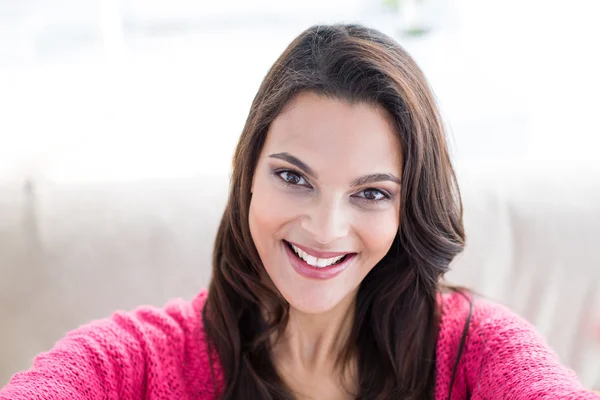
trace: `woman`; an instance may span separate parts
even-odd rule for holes
[[[439,114],[423,74],[405,51],[391,39],[374,30],[355,25],[313,26],[294,40],[270,70],[259,89],[235,153],[230,195],[215,243],[212,280],[208,292],[201,292],[192,302],[174,301],[162,309],[145,307],[85,326],[69,334],[51,351],[36,358],[32,370],[16,375],[0,394],[0,399],[342,399],[597,399],[581,387],[572,371],[565,369],[528,324],[501,307],[476,300],[465,291],[443,287],[440,282],[454,256],[463,249],[462,207]]]

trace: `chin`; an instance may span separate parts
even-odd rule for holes
[[[298,276],[298,279],[289,280],[275,283],[284,298],[289,304],[291,308],[302,313],[314,315],[326,313],[334,309],[339,305],[346,302],[348,298],[357,292],[351,288],[341,287],[338,285],[344,282],[335,282],[331,281],[323,282],[308,281],[304,278]]]
[[[335,308],[340,303],[342,299],[330,298],[323,299],[313,298],[306,296],[299,298],[291,297],[286,299],[292,308],[300,312],[307,314],[320,314],[325,313]]]

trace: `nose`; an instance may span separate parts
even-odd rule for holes
[[[301,225],[312,237],[318,243],[324,245],[331,243],[338,239],[348,235],[350,224],[350,216],[348,211],[343,203],[343,200],[331,198],[332,199],[321,199],[315,202],[307,211],[301,221]]]

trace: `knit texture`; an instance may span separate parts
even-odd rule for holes
[[[16,374],[5,388],[0,391],[0,400],[116,399],[215,399],[215,391],[222,391],[223,375],[218,363],[213,363],[214,381],[211,369],[201,315],[207,294],[204,290],[193,301],[173,300],[163,308],[142,307],[132,312],[118,312],[108,319],[94,322],[69,333],[52,350],[37,357],[30,370]],[[528,323],[501,306],[480,300],[476,300],[470,326],[453,387],[451,400],[509,399],[513,400],[554,399],[600,399],[599,396],[585,390],[570,369],[561,366],[556,356]],[[436,400],[447,400],[451,378],[469,309],[469,302],[459,293],[443,295],[441,302],[442,318],[437,354]]]

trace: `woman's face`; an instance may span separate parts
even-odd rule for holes
[[[249,217],[249,226],[254,242],[266,271],[285,299],[297,310],[313,314],[330,310],[344,299],[355,295],[359,285],[366,275],[388,253],[399,227],[400,180],[402,165],[400,144],[385,112],[381,109],[362,103],[354,105],[309,93],[301,93],[272,123],[254,175]]]

